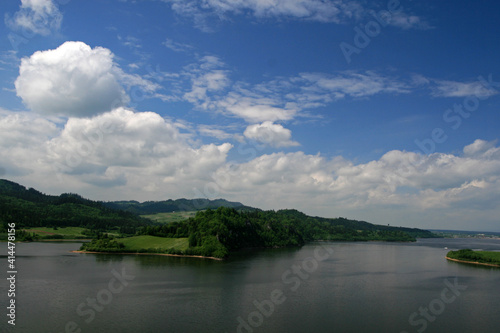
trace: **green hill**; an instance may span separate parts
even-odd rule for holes
[[[324,222],[332,224],[336,226],[345,228],[347,230],[351,229],[354,230],[366,232],[378,231],[383,232],[383,231],[390,232],[404,232],[415,238],[434,238],[438,236],[429,231],[416,228],[398,227],[374,224],[364,221],[353,220],[341,217],[337,218],[310,217],[305,214],[293,209],[279,211],[283,214],[293,216],[304,220],[309,219],[320,222]]]
[[[0,224],[15,222],[17,229],[26,228],[49,227],[79,227],[94,230],[102,230],[117,229],[122,233],[134,234],[138,227],[153,224],[150,220],[142,218],[132,213],[114,209],[105,206],[100,202],[86,199],[76,194],[67,193],[56,196],[44,194],[32,188],[28,189],[21,185],[7,180],[0,180]]]

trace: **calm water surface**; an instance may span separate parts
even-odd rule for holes
[[[147,332],[421,332],[500,332],[500,269],[474,266],[445,261],[446,249],[468,248],[500,251],[500,240],[432,239],[409,244],[375,243],[315,243],[296,249],[269,250],[245,253],[225,262],[201,259],[149,256],[75,254],[68,251],[80,248],[78,243],[17,243],[18,276],[16,297],[17,313],[15,330],[6,323],[7,285],[4,281],[1,285],[3,316],[0,332]],[[1,255],[0,265],[7,271],[6,255]]]

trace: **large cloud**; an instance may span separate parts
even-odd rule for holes
[[[384,217],[393,222],[394,216],[403,216],[402,212],[406,212],[406,221],[396,222],[405,225],[409,221],[430,227],[440,224],[439,216],[445,212],[459,212],[456,222],[466,226],[474,216],[481,216],[484,223],[493,223],[500,212],[500,149],[491,142],[477,140],[465,148],[462,156],[449,154],[437,153],[428,156],[397,150],[388,152],[379,159],[361,164],[355,164],[341,157],[330,160],[319,155],[308,155],[301,152],[263,155],[241,164],[220,168],[214,176],[214,182],[226,196],[244,197],[263,208],[277,208],[294,207],[313,213],[331,216],[333,211],[350,216],[383,222]],[[427,216],[425,221],[420,220],[420,216]]]
[[[66,42],[54,50],[40,51],[34,53],[31,57],[22,59],[20,67],[19,76],[15,82],[17,94],[32,111],[48,115],[83,116],[92,116],[112,109],[128,102],[128,98],[118,80],[120,73],[113,61],[113,55],[110,50],[100,47],[93,48],[81,42]]]
[[[70,118],[63,128],[59,128],[53,123],[28,112],[23,114],[8,112],[0,113],[0,167],[7,178],[16,179],[25,184],[54,192],[66,192],[77,188],[93,197],[105,199],[114,197],[117,186],[125,186],[122,195],[131,198],[139,193],[146,194],[158,190],[167,197],[191,196],[194,185],[209,181],[212,173],[226,162],[227,155],[232,146],[228,143],[197,146],[190,144],[190,138],[179,131],[175,124],[152,112],[136,112],[123,108],[118,108],[110,112],[90,118]],[[153,197],[159,194],[154,192]]]
[[[0,109],[0,168],[7,177],[33,175],[43,171],[44,167],[39,164],[40,159],[44,157],[45,151],[44,143],[58,135],[58,130],[55,124],[45,119],[29,113],[11,113]]]
[[[210,144],[195,148],[188,144],[188,138],[181,134],[175,125],[153,112],[134,112],[120,107],[110,112],[88,119],[70,118],[60,135],[49,142],[46,163],[53,165],[57,173],[65,177],[73,175],[88,183],[106,186],[115,182],[119,185],[138,186],[142,188],[147,185],[170,183],[179,185],[192,180],[210,179],[210,170],[214,170],[224,164],[227,154],[232,146],[226,143],[219,145]]]

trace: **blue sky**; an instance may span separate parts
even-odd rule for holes
[[[0,38],[0,176],[49,193],[74,192],[99,200],[160,200],[183,197],[225,198],[265,209],[296,208],[310,214],[330,217],[343,216],[384,224],[436,228],[500,231],[500,149],[498,143],[500,123],[499,5],[493,1],[437,1],[251,0],[161,0],[127,1],[26,0],[1,2],[0,9],[4,16]]]

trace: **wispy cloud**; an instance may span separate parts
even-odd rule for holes
[[[239,126],[231,125],[221,126],[223,125],[208,125],[202,124],[204,125],[198,125],[197,128],[198,133],[203,136],[215,138],[219,140],[223,140],[234,139],[241,142],[243,139],[242,135],[235,133],[230,133],[229,131],[233,132],[238,130]]]
[[[175,52],[187,52],[192,50],[193,48],[194,47],[188,44],[176,42],[169,38],[167,38],[162,44],[164,45],[169,49]]]
[[[272,1],[260,0],[233,1],[227,0],[161,0],[170,4],[172,9],[179,15],[192,18],[196,27],[205,32],[214,32],[214,27],[212,23],[228,20],[230,15],[241,15],[247,13],[251,13],[254,17],[262,19],[269,18],[285,18],[324,22],[341,23],[353,18],[359,18],[362,14],[363,8],[358,1],[354,1],[336,0],[332,1],[312,0],[288,0],[284,1],[270,0]]]
[[[236,1],[228,0],[161,0],[170,4],[172,9],[179,15],[192,18],[196,27],[205,32],[214,32],[215,23],[230,20],[231,15],[242,15],[249,14],[258,19],[290,19],[310,21],[325,23],[344,24],[355,22],[371,16],[373,10],[363,5],[361,1],[343,0],[333,0],[329,1],[319,0],[240,0]],[[397,13],[393,13],[388,20],[387,24],[403,29],[427,29],[432,27],[424,19],[416,15],[408,14],[400,9]]]
[[[423,30],[432,29],[432,26],[426,21],[422,18],[418,16],[405,13],[404,11],[400,11],[400,12],[393,14],[388,21],[389,25],[400,28],[405,30],[410,29],[418,29]]]
[[[345,98],[364,98],[379,94],[402,94],[409,93],[412,89],[412,80],[402,80],[370,71],[362,72],[346,71],[333,74],[319,73],[303,73],[297,76],[277,78],[257,84],[250,84],[240,81],[232,82],[230,78],[231,72],[226,69],[226,65],[218,57],[210,56],[202,58],[199,63],[187,66],[183,75],[191,80],[191,87],[182,97],[192,103],[199,109],[216,112],[241,118],[250,123],[285,121],[291,120],[298,116],[303,116],[305,110],[318,107]]]
[[[189,78],[191,82],[191,89],[184,94],[183,98],[192,103],[198,107],[206,110],[213,107],[213,99],[210,97],[219,92],[224,90],[229,84],[228,71],[222,68],[226,65],[217,57],[213,56],[206,56],[201,59],[199,63],[188,66],[183,74],[184,76]]]
[[[123,45],[129,47],[133,49],[141,49],[142,47],[140,39],[133,36],[130,36],[122,37],[119,35],[118,34],[118,39],[122,44]]]
[[[19,11],[12,16],[5,14],[5,22],[8,27],[15,30],[25,30],[37,34],[45,36],[55,32],[59,31],[63,17],[53,0],[21,0],[21,5]]]
[[[301,89],[305,97],[315,100],[322,100],[327,101],[336,100],[348,97],[361,98],[383,93],[398,94],[410,92],[411,87],[407,82],[371,71],[362,72],[345,71],[334,74],[314,73],[304,73],[298,78],[293,81],[300,82],[304,84]]]
[[[12,70],[18,67],[19,65],[20,60],[17,55],[16,51],[12,50],[8,50],[10,51],[1,51],[0,54],[0,70],[6,70],[8,69]]]
[[[482,85],[479,81],[471,82],[462,82],[452,81],[438,80],[434,80],[435,86],[432,93],[434,96],[443,97],[465,97],[469,96],[488,97],[498,94],[498,91],[489,89]]]
[[[362,9],[361,5],[356,1],[337,1],[305,0],[269,1],[257,0],[239,1],[217,0],[209,1],[209,5],[216,12],[220,14],[229,13],[234,13],[239,14],[245,11],[249,11],[257,17],[289,17],[324,22],[332,22],[339,23],[345,18],[350,18],[359,14]]]
[[[206,10],[205,7],[209,7],[211,4],[202,5],[202,3],[197,0],[160,0],[170,4],[173,11],[182,16],[192,19],[196,28],[204,32],[209,33],[214,32],[213,26],[208,23],[209,19],[214,16],[214,13]]]
[[[304,116],[304,110],[318,107],[345,98],[360,98],[387,93],[394,94],[407,93],[412,89],[408,84],[393,78],[387,77],[373,72],[357,73],[348,71],[334,74],[316,73],[303,73],[296,77],[280,78],[252,86],[243,83],[235,84],[232,91],[217,103],[230,113],[241,117],[250,122],[275,121],[283,121],[290,120],[298,116]]]

